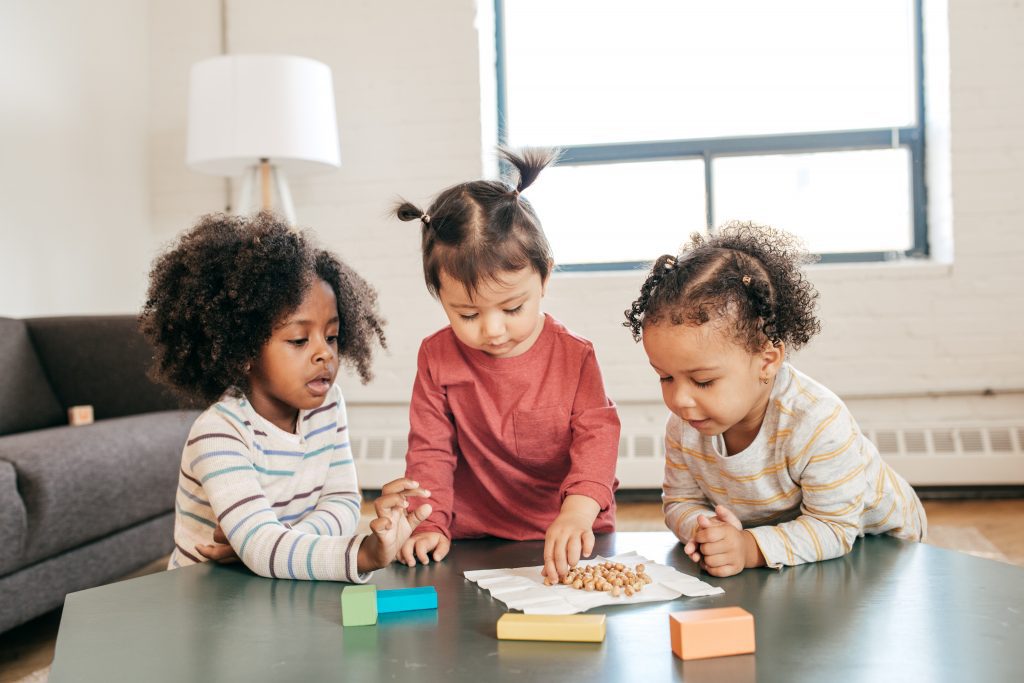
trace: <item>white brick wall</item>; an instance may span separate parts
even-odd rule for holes
[[[946,157],[945,177],[939,160],[932,163],[930,183],[939,206],[944,182],[953,202],[932,219],[938,233],[952,216],[954,263],[815,266],[810,275],[820,289],[824,332],[799,357],[800,366],[846,396],[1024,389],[1024,363],[1015,352],[1024,333],[1024,317],[1010,314],[1024,302],[1022,181],[1024,177],[1024,93],[1015,77],[1024,65],[1024,11],[1012,2],[953,0],[949,9],[949,74],[928,73],[938,91],[948,86],[951,158],[941,154],[943,123],[936,114],[933,155]],[[230,50],[298,53],[325,61],[335,70],[344,167],[338,172],[292,182],[301,223],[314,227],[326,243],[341,252],[380,288],[382,305],[390,320],[391,354],[378,364],[378,378],[370,387],[348,389],[354,401],[405,402],[418,340],[444,320],[423,290],[418,265],[416,227],[391,221],[386,212],[398,194],[420,201],[447,184],[479,175],[489,151],[481,141],[481,74],[479,39],[488,44],[490,25],[477,35],[474,0],[424,4],[410,0],[396,3],[250,0],[229,4],[228,35]],[[210,4],[195,0],[180,7],[154,1],[152,23],[172,30],[153,31],[153,236],[164,240],[197,213],[221,205],[223,181],[196,176],[181,164],[186,66],[216,52],[218,29]],[[546,307],[596,343],[611,393],[621,402],[657,401],[657,384],[645,373],[643,355],[619,324],[641,278],[636,274],[556,275]],[[942,71],[942,59],[930,58],[929,67]],[[176,38],[190,26],[189,41]]]
[[[815,266],[809,274],[820,290],[824,332],[796,359],[801,367],[853,402],[871,420],[888,415],[1024,415],[1024,315],[1024,87],[1024,4],[1007,0],[948,0],[926,0],[929,21],[941,28],[948,13],[948,35],[937,29],[929,34],[930,139],[929,180],[936,259],[930,263]],[[424,290],[420,273],[417,227],[390,219],[387,211],[399,194],[420,203],[447,184],[479,176],[490,164],[493,117],[489,0],[478,18],[476,0],[415,1],[248,0],[228,2],[228,41],[231,52],[289,52],[320,59],[333,67],[344,164],[339,171],[291,182],[298,216],[379,287],[391,350],[377,362],[377,379],[366,388],[348,380],[346,394],[361,409],[390,403],[400,417],[408,400],[418,340],[444,323],[443,315]],[[13,167],[33,169],[31,207],[44,205],[48,196],[110,193],[106,208],[128,215],[140,234],[149,223],[150,253],[203,212],[224,206],[224,180],[198,175],[184,168],[185,102],[189,64],[219,53],[219,9],[210,0],[150,0],[147,12],[130,2],[107,2],[128,42],[109,49],[148,68],[141,76],[136,65],[118,92],[148,99],[148,112],[140,114],[124,94],[109,111],[65,93],[55,104],[89,109],[88,131],[104,130],[136,165],[104,163],[96,143],[97,171],[84,162],[52,182],[29,148],[3,161],[6,193],[15,179]],[[73,239],[71,249],[57,248],[57,260],[24,237],[10,238],[9,201],[5,200],[0,314],[130,310],[142,298],[138,262],[142,248],[124,248],[123,263],[108,271],[103,250],[89,248],[93,241],[132,242],[124,225],[88,224],[93,237]],[[640,349],[621,326],[622,312],[636,295],[640,274],[557,274],[549,290],[546,308],[596,344],[610,393],[640,422],[660,418],[658,387]],[[9,294],[21,281],[49,295],[33,299]],[[59,244],[68,237],[37,219],[31,226]],[[56,56],[57,67],[73,68],[70,48]],[[149,146],[137,146],[141,128],[148,129]],[[81,265],[66,271],[70,252]],[[136,32],[141,21],[148,26],[141,39]],[[136,207],[149,196],[149,212]],[[976,398],[988,388],[998,396]],[[98,287],[101,272],[109,287]],[[66,224],[73,211],[58,216]]]

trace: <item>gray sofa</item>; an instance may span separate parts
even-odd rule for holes
[[[181,450],[198,411],[179,408],[179,400],[144,376],[152,353],[137,327],[134,315],[20,319],[0,318],[0,633],[62,605],[67,593],[111,582],[169,553],[172,547],[173,510]],[[67,407],[92,404],[96,421],[89,426],[68,426]]]

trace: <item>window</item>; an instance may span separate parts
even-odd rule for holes
[[[921,0],[715,0],[496,0],[499,142],[515,147],[556,146],[565,150],[558,166],[549,170],[528,194],[544,224],[562,270],[631,268],[678,247],[689,234],[735,219],[767,223],[798,234],[826,261],[878,260],[926,255],[921,24]]]

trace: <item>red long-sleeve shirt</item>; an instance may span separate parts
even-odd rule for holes
[[[438,531],[451,538],[493,536],[515,540],[542,540],[568,494],[581,494],[596,500],[602,509],[593,525],[594,532],[613,532],[615,511],[614,492],[618,485],[615,475],[620,426],[614,403],[606,396],[591,342],[570,333],[562,324],[546,314],[543,331],[528,352],[512,358],[494,358],[459,341],[449,326],[422,342],[410,411],[410,431],[406,475],[431,492],[432,515],[418,527],[417,532]],[[411,501],[411,509],[423,500]]]

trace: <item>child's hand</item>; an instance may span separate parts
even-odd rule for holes
[[[450,541],[445,535],[438,532],[428,532],[419,534],[408,539],[401,548],[399,559],[410,567],[415,566],[417,557],[422,564],[427,565],[430,561],[429,553],[433,551],[433,560],[438,563],[448,554],[450,547]]]
[[[553,582],[559,582],[567,576],[570,567],[575,566],[583,556],[588,557],[592,554],[595,538],[592,529],[594,521],[600,511],[598,503],[589,497],[578,495],[568,495],[564,501],[560,513],[548,528],[545,537],[543,575]]]
[[[553,582],[560,581],[566,577],[570,568],[578,563],[582,556],[589,557],[593,551],[595,539],[592,529],[593,519],[584,514],[562,512],[549,527],[546,533],[544,551],[544,568],[542,574]]]
[[[750,561],[752,548],[755,554],[759,554],[752,536],[742,530],[742,524],[733,512],[723,505],[718,505],[714,518],[698,517],[698,529],[692,541],[686,545],[688,549],[692,543],[698,546],[701,557],[699,561],[701,568],[714,576],[724,577],[737,574],[749,566],[756,566],[756,561]]]
[[[430,492],[419,488],[418,483],[407,479],[400,479],[387,483],[382,488],[382,495],[374,501],[377,518],[369,522],[373,535],[365,540],[360,548],[359,570],[362,572],[386,566],[397,557],[399,551],[417,526],[430,515],[432,509],[429,504],[423,504],[411,512],[407,512],[408,504],[408,497],[429,497]]]
[[[724,505],[717,505],[715,509],[716,515],[711,519],[720,521],[731,525],[738,529],[742,530],[742,524],[736,515]],[[702,561],[702,557],[699,551],[699,544],[694,538],[696,531],[701,528],[698,523],[694,530],[694,536],[691,536],[684,546],[684,553],[694,562],[700,564]]]
[[[239,559],[232,546],[228,544],[227,538],[219,524],[215,528],[213,539],[215,544],[201,545],[196,545],[195,548],[197,552],[207,559],[222,564],[238,563]]]

